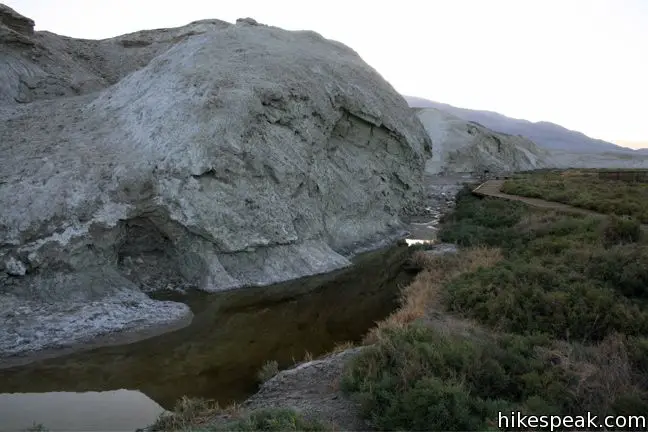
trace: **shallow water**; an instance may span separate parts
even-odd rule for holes
[[[40,423],[47,426],[48,430],[71,431],[83,431],[98,430],[99,424],[103,430],[118,431],[132,431],[141,426],[149,423],[165,410],[141,392],[129,390],[78,393],[68,392],[28,393],[4,394],[0,398],[0,431],[21,431]]]
[[[190,305],[195,315],[193,322],[188,327],[128,345],[104,347],[53,359],[43,360],[24,366],[0,370],[0,407],[6,407],[22,396],[27,408],[39,407],[37,411],[0,409],[0,431],[6,425],[42,423],[51,430],[69,429],[60,417],[76,416],[85,421],[79,430],[122,430],[146,426],[160,413],[151,407],[157,405],[169,410],[181,396],[214,398],[223,404],[246,399],[257,390],[256,373],[266,360],[277,360],[284,369],[303,359],[306,352],[316,356],[331,350],[339,342],[360,340],[375,322],[387,316],[397,305],[399,287],[407,284],[412,277],[403,270],[408,253],[407,247],[400,246],[364,254],[356,259],[353,267],[335,272],[261,288],[250,288],[215,294],[195,292],[181,298],[176,294],[160,296],[183,301]],[[149,398],[130,396],[129,406],[142,414],[132,416],[131,424],[124,426],[124,398],[115,397],[114,390],[130,389]],[[102,400],[95,406],[80,403],[74,400]],[[64,395],[51,392],[72,392]],[[101,392],[89,395],[81,392]]]

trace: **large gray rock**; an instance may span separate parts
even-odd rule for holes
[[[91,40],[77,39],[61,36],[46,31],[33,33],[27,31],[19,32],[4,24],[9,20],[0,20],[0,27],[0,104],[26,103],[38,100],[48,99],[92,93],[114,84],[127,75],[145,66],[156,56],[191,37],[230,26],[231,24],[218,20],[202,20],[177,28],[141,31],[105,40]],[[0,19],[3,5],[0,4]],[[14,11],[12,16],[19,15]]]
[[[426,170],[429,174],[450,173],[481,172],[488,170],[492,172],[506,172],[530,170],[547,167],[549,158],[549,152],[536,146],[532,141],[522,137],[495,132],[475,122],[470,122],[438,109],[434,108],[414,109],[435,146],[434,155],[426,162]]]
[[[3,45],[13,65],[0,68],[0,246],[0,295],[50,304],[95,302],[107,296],[125,296],[132,305],[132,292],[185,284],[212,291],[267,284],[346,267],[350,255],[402,235],[401,215],[417,207],[422,193],[422,172],[431,141],[403,98],[352,50],[309,31],[289,32],[245,19],[234,26],[220,21],[201,21],[180,29],[143,32],[103,41],[79,41],[38,32],[32,37],[36,48],[54,53],[46,60],[32,60],[30,50]],[[148,312],[142,323],[169,317],[151,317]],[[143,52],[137,63],[132,50]],[[135,317],[138,307],[129,308]],[[178,309],[176,318],[187,311]]]
[[[0,4],[0,25],[4,26],[11,30],[21,34],[28,35],[33,35],[34,21],[18,13],[11,8],[3,4]]]

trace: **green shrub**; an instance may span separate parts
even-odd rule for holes
[[[172,411],[166,411],[161,414],[152,425],[149,426],[146,430],[154,432],[159,431],[182,431],[189,430],[196,425],[202,423],[207,419],[216,414],[223,412],[219,405],[216,401],[199,398],[190,398],[185,396],[179,399],[176,403]]]
[[[497,418],[498,411],[506,412],[521,406],[530,399],[550,401],[561,410],[568,409],[573,402],[568,387],[573,378],[562,368],[556,367],[538,358],[535,350],[551,341],[543,336],[520,336],[510,335],[486,341],[478,341],[456,336],[444,335],[420,325],[412,325],[403,329],[387,329],[379,343],[366,349],[348,365],[342,381],[342,388],[362,402],[364,411],[373,426],[379,430],[483,430]]]
[[[459,193],[455,212],[445,217],[439,235],[441,240],[465,246],[490,246],[500,249],[504,258],[496,264],[450,278],[439,287],[439,297],[429,321],[423,320],[416,325],[384,327],[375,344],[365,349],[346,367],[341,387],[362,404],[364,414],[377,430],[484,430],[495,426],[498,412],[519,411],[528,414],[576,415],[588,411],[612,415],[645,413],[648,399],[648,249],[642,238],[639,223],[628,219],[566,214],[531,208],[517,202],[476,198],[467,189]],[[604,203],[599,202],[603,192],[595,188],[586,192],[575,190],[575,180],[561,178],[555,173],[547,173],[545,179],[523,179],[509,188],[529,187],[526,195],[536,193],[546,199],[548,189],[555,198],[601,209],[606,205],[638,211],[629,200],[617,203],[611,193]],[[420,323],[432,322],[441,307],[454,314],[453,318],[469,318],[499,333],[480,332],[479,338],[452,331],[440,333]]]
[[[278,374],[279,370],[278,362],[274,360],[270,361],[266,361],[258,372],[257,374],[257,378],[259,382],[263,383],[274,377],[274,376]]]
[[[373,426],[379,430],[408,430],[419,431],[482,430],[487,427],[486,419],[493,418],[497,412],[498,403],[485,401],[479,398],[472,397],[463,384],[449,380],[443,380],[430,376],[417,381],[400,397],[393,398],[392,403],[386,406],[384,411],[374,418]]]
[[[525,204],[508,202],[500,199],[482,198],[476,198],[467,187],[457,195],[457,204],[454,211],[447,217],[439,233],[439,239],[444,242],[453,243],[463,246],[489,246],[505,244],[513,245],[519,242],[518,233],[513,228],[519,221],[526,210]]]
[[[463,275],[446,285],[446,304],[449,309],[475,319],[492,327],[523,334],[543,332],[558,338],[572,337],[579,339],[599,340],[614,331],[638,334],[648,330],[648,310],[632,303],[627,299],[616,294],[613,289],[593,280],[576,280],[559,271],[531,263],[515,261],[505,262],[490,269],[481,269],[471,274]]]
[[[629,358],[634,368],[643,374],[646,378],[646,382],[643,383],[644,387],[648,388],[648,337],[628,337],[628,344]]]
[[[605,249],[601,248],[594,251],[588,263],[586,270],[588,276],[594,279],[602,281],[606,283],[612,288],[617,290],[625,296],[632,297],[648,298],[648,247],[641,245],[622,245]]]
[[[599,179],[597,175],[593,176],[586,172],[571,170],[563,172],[530,173],[516,176],[511,180],[505,181],[502,191],[506,193],[554,201],[587,209],[606,214],[626,215],[634,217],[643,223],[648,223],[648,184],[613,180]]]
[[[238,431],[242,432],[263,431],[275,432],[292,431],[333,431],[332,427],[321,422],[308,420],[294,410],[286,409],[264,409],[252,412],[241,419],[226,423],[224,426],[211,429],[214,431]]]
[[[440,233],[444,241],[456,241],[463,245],[485,244],[503,248],[506,259],[497,266],[461,276],[446,285],[444,295],[447,308],[495,328],[523,334],[542,332],[561,338],[569,337],[590,340],[600,340],[612,332],[624,332],[635,335],[648,331],[648,308],[636,301],[648,298],[648,247],[639,242],[640,225],[636,222],[620,218],[611,218],[608,222],[593,216],[551,214],[504,200],[496,204],[489,200],[482,200],[464,194],[458,198],[457,210]],[[606,238],[619,244],[606,247]]]
[[[639,414],[643,414],[648,413],[648,397],[645,393],[639,392],[631,392],[633,393],[619,395],[615,400],[611,408],[610,415],[623,416],[635,416]],[[638,430],[635,428],[625,429],[628,430]]]
[[[604,227],[604,239],[606,243],[610,245],[628,243],[632,243],[640,241],[642,235],[641,226],[637,220],[632,218],[612,216],[608,218]]]

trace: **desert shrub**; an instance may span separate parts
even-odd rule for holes
[[[604,240],[609,245],[628,243],[632,243],[640,241],[642,234],[640,222],[633,218],[613,216],[609,217],[604,226]]]
[[[373,427],[382,430],[484,430],[496,420],[498,411],[508,411],[525,406],[528,401],[541,401],[543,409],[551,406],[554,411],[565,412],[575,403],[568,389],[575,378],[566,368],[559,368],[537,355],[537,349],[552,342],[544,336],[522,336],[508,335],[485,341],[479,341],[458,336],[444,335],[421,325],[411,325],[405,328],[385,330],[384,337],[376,344],[366,349],[347,366],[341,387],[363,403],[363,408]]]
[[[217,402],[199,398],[193,398],[183,397],[176,402],[172,411],[162,413],[153,424],[146,429],[152,431],[170,431],[189,430],[205,423],[211,417],[215,414],[223,412]]]
[[[593,252],[586,269],[587,275],[591,278],[605,282],[612,288],[617,290],[625,296],[630,297],[648,298],[648,247],[641,245],[622,245],[609,248],[601,248],[597,249]]]
[[[443,311],[440,293],[445,282],[461,274],[472,272],[479,268],[491,267],[503,259],[501,252],[498,248],[475,247],[464,249],[456,254],[427,255],[418,251],[413,254],[419,256],[416,260],[421,270],[410,284],[401,289],[400,298],[400,307],[377,325],[364,338],[364,344],[371,344],[379,338],[381,330],[384,326],[402,327],[412,322],[424,318],[427,314]]]
[[[263,383],[274,377],[279,371],[279,366],[277,361],[273,360],[271,361],[266,361],[258,372],[257,374],[257,378],[259,382]]]
[[[541,172],[519,175],[512,179],[505,182],[502,191],[506,193],[554,201],[579,207],[610,215],[626,215],[634,217],[642,223],[648,223],[648,184],[604,179],[600,179],[597,175],[592,176],[586,173],[569,170],[562,172]]]
[[[398,328],[386,328],[377,342],[364,350],[347,365],[342,381],[342,389],[362,404],[362,408],[371,425],[378,430],[486,430],[496,422],[498,412],[521,411],[526,414],[578,415],[588,411],[609,415],[636,414],[644,413],[648,399],[645,370],[635,367],[639,363],[645,364],[648,346],[645,338],[628,338],[619,334],[612,334],[599,343],[591,345],[562,342],[540,334],[529,335],[497,334],[478,338],[437,331],[420,323]]]
[[[600,236],[599,232],[599,228],[601,224],[601,219],[597,217],[571,214],[561,214],[555,219],[553,223],[548,226],[546,231],[541,234],[551,236],[566,236],[585,241],[589,241],[598,240]]]
[[[628,337],[628,354],[633,367],[645,376],[645,381],[641,384],[648,389],[648,337],[641,336],[639,337]]]
[[[588,411],[606,415],[646,413],[648,382],[648,247],[636,233],[637,223],[534,209],[517,202],[476,198],[466,190],[459,194],[455,212],[444,218],[440,239],[465,246],[459,254],[450,258],[421,260],[423,270],[403,293],[402,308],[372,332],[371,345],[360,353],[346,368],[341,387],[362,403],[363,413],[377,430],[485,430],[496,425],[497,413],[518,410],[528,414],[578,415]],[[573,199],[573,180],[557,179],[552,187],[565,199]],[[478,245],[487,246],[489,260],[469,258]],[[593,205],[599,195],[587,192],[578,198]],[[532,185],[542,191],[542,184]]]
[[[520,240],[517,231],[513,228],[520,220],[525,211],[525,204],[507,202],[503,200],[486,198],[478,198],[472,195],[469,189],[464,189],[457,197],[457,204],[453,213],[447,217],[439,233],[439,239],[444,242],[453,243],[463,246],[497,246],[516,243]]]
[[[36,423],[34,422],[32,426],[24,430],[26,431],[23,432],[49,432],[49,428],[48,430],[43,424]]]
[[[505,259],[496,266],[461,275],[446,283],[442,291],[447,309],[495,328],[523,334],[543,332],[558,338],[570,337],[598,341],[612,332],[624,332],[631,335],[637,335],[648,330],[648,309],[640,302],[648,296],[648,248],[642,243],[623,243],[610,247],[605,244],[604,233],[612,233],[616,243],[626,240],[637,240],[638,223],[615,219],[607,221],[595,216],[571,215],[537,210],[504,200],[497,205],[465,195],[457,201],[458,211],[449,220],[449,226],[441,231],[443,235],[461,239],[464,234],[467,243],[489,239],[489,244],[503,248]],[[496,228],[490,221],[500,218],[507,221]],[[475,216],[479,211],[487,215]]]
[[[539,332],[547,333],[559,338],[571,337],[579,339],[601,339],[611,332],[617,331],[638,334],[648,330],[648,310],[615,293],[614,289],[592,280],[577,280],[578,274],[573,278],[563,272],[523,261],[506,262],[489,269],[481,269],[473,273],[460,276],[446,285],[446,304],[449,310],[460,313],[493,327],[524,334]]]
[[[632,392],[618,395],[614,401],[609,412],[610,415],[623,416],[635,416],[639,414],[648,412],[648,395],[644,392],[634,391]],[[633,428],[629,428],[625,430],[637,430]]]
[[[436,430],[440,431],[459,430],[483,430],[488,426],[484,419],[493,418],[498,409],[498,403],[471,396],[463,384],[452,380],[442,380],[432,376],[427,376],[416,382],[399,398],[393,398],[394,403],[387,406],[385,411],[375,418],[373,425],[380,430],[400,430],[404,427],[408,430]]]
[[[328,425],[321,422],[305,419],[302,415],[291,409],[263,409],[254,411],[239,419],[227,423],[222,426],[211,429],[213,431],[238,431],[242,432],[263,431],[275,432],[292,431],[330,431],[334,430],[331,425]]]

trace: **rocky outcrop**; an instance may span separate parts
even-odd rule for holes
[[[3,4],[0,4],[0,25],[4,26],[11,30],[23,35],[32,35],[34,32],[34,21],[21,15],[11,8]]]
[[[61,36],[48,32],[19,32],[8,26],[6,22],[22,21],[16,19],[0,21],[0,53],[2,57],[0,64],[0,104],[27,103],[39,100],[86,94],[96,92],[116,83],[132,72],[145,66],[154,58],[176,44],[201,34],[229,27],[231,24],[218,20],[205,20],[194,22],[186,26],[177,28],[141,31],[105,40],[91,40],[77,39]],[[22,16],[23,21],[32,21]],[[14,16],[21,17],[14,10]]]
[[[0,4],[0,48],[0,57],[4,63],[6,49],[14,45],[31,46],[33,42],[30,37],[33,33],[34,21],[19,14],[15,11],[4,4]],[[0,67],[0,71],[5,68]],[[2,88],[0,83],[0,89]]]
[[[368,426],[362,417],[360,402],[350,400],[340,389],[340,381],[347,363],[360,353],[365,348],[357,347],[329,355],[323,358],[303,363],[293,368],[281,372],[263,384],[258,392],[241,405],[245,410],[274,409],[280,408],[296,410],[306,418],[315,421],[322,421],[335,427],[339,430],[368,430]]]
[[[546,167],[548,163],[549,153],[545,150],[541,149],[528,139],[516,136],[495,132],[477,123],[467,121],[435,108],[414,109],[434,143],[435,151],[432,157],[426,162],[426,172],[430,174],[473,172],[482,172],[486,170],[493,172],[507,172],[529,170]]]
[[[401,215],[418,206],[422,193],[422,171],[431,143],[418,119],[410,112],[403,98],[349,48],[308,31],[290,32],[245,20],[233,25],[214,20],[197,22],[180,29],[146,31],[102,41],[82,41],[39,32],[31,36],[33,48],[3,45],[9,59],[0,69],[0,225],[0,271],[4,272],[0,296],[48,305],[38,313],[70,315],[88,304],[110,297],[124,300],[128,317],[103,319],[99,333],[123,328],[124,321],[135,326],[186,314],[185,305],[155,318],[145,306],[142,290],[186,285],[212,291],[267,284],[344,267],[353,253],[402,235]],[[24,344],[11,345],[0,339],[0,351],[17,353]],[[22,332],[18,320],[4,315],[16,335]]]

